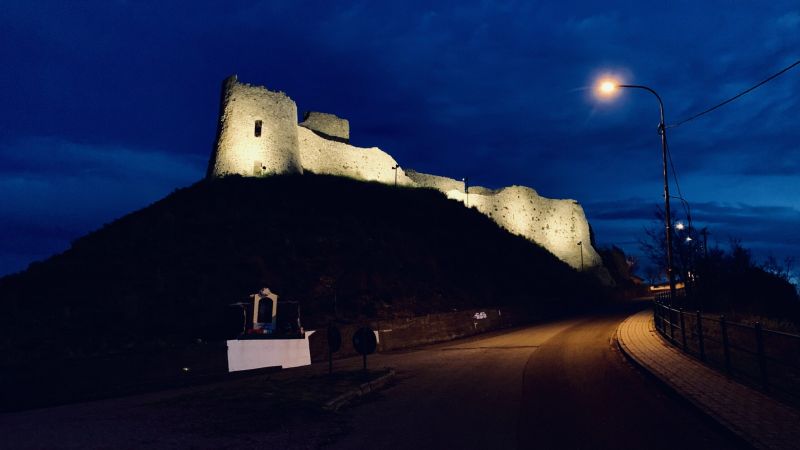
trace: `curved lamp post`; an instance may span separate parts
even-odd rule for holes
[[[645,90],[653,94],[658,101],[660,113],[660,122],[658,126],[658,133],[661,137],[662,151],[665,212],[665,222],[667,265],[667,272],[669,281],[670,293],[670,300],[675,301],[675,282],[673,266],[672,243],[672,235],[670,205],[670,199],[668,178],[667,155],[667,141],[664,114],[664,108],[662,100],[658,93],[654,90],[646,86],[638,85],[620,84],[612,80],[602,80],[597,88],[602,96],[609,97],[619,88],[628,88]]]
[[[681,201],[684,206],[685,210],[686,208],[688,227],[691,232],[693,226],[692,224],[691,211],[689,203],[683,197],[677,196],[670,196],[671,198],[676,199]]]

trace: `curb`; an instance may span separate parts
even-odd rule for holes
[[[711,409],[691,395],[687,395],[680,389],[667,377],[660,374],[638,359],[636,357],[619,338],[619,330],[628,318],[626,318],[617,328],[614,334],[614,340],[624,357],[651,378],[663,386],[672,393],[703,414],[723,430],[755,448],[763,449],[770,448],[763,445],[762,443],[746,433],[737,426],[714,413]]]
[[[364,383],[357,387],[330,400],[323,405],[323,409],[335,412],[344,406],[359,398],[372,392],[378,391],[391,381],[395,377],[396,373],[395,369],[390,369],[388,373],[374,380]]]

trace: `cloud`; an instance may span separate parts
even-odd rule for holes
[[[380,146],[403,165],[455,177],[468,176],[476,184],[494,187],[523,183],[548,196],[576,198],[584,204],[600,239],[623,239],[649,217],[647,202],[660,203],[661,167],[657,102],[647,92],[625,92],[612,102],[600,104],[590,95],[594,74],[611,69],[624,73],[629,81],[656,87],[664,101],[668,123],[677,121],[734,94],[796,59],[800,41],[796,1],[775,1],[757,5],[677,1],[666,7],[637,2],[424,2],[299,2],[265,0],[233,3],[221,8],[217,2],[197,1],[189,9],[181,5],[134,2],[45,2],[9,4],[0,18],[0,40],[14,44],[0,47],[0,78],[7,107],[0,110],[0,188],[15,195],[14,200],[0,200],[0,212],[24,211],[13,216],[28,224],[62,222],[82,231],[201,177],[214,137],[221,79],[235,72],[245,81],[285,91],[297,102],[299,110],[328,111],[350,119],[353,143],[360,146]],[[794,71],[712,114],[669,131],[671,152],[685,195],[692,201],[735,205],[800,207],[799,136],[794,120],[799,106],[800,79]],[[629,198],[646,199],[629,205]]]
[[[47,180],[64,177],[93,178],[119,180],[147,180],[151,183],[169,182],[176,179],[185,179],[198,173],[198,168],[202,167],[206,160],[194,155],[178,155],[160,151],[130,148],[118,145],[83,144],[50,137],[40,137],[36,136],[0,144],[0,172],[8,177],[29,177]]]
[[[745,247],[752,249],[757,260],[762,260],[772,254],[780,259],[790,256],[796,258],[800,257],[800,237],[796,232],[796,227],[800,220],[800,209],[788,206],[763,204],[759,205],[730,202],[692,202],[690,206],[693,225],[696,229],[707,228],[711,235],[710,246],[719,245],[726,248],[730,238],[740,239]],[[655,212],[662,204],[639,198],[630,198],[623,201],[607,201],[591,203],[583,206],[599,240],[602,245],[618,244],[628,253],[644,258],[637,242],[644,237],[644,228],[663,229],[663,225],[656,217]],[[673,218],[686,222],[686,213],[679,201],[672,201]]]
[[[203,178],[206,160],[189,155],[178,155],[149,150],[76,143],[54,138],[34,137],[0,144],[0,219],[0,261],[0,273],[22,269],[31,261],[68,248],[70,241],[116,218],[161,198],[176,188],[187,185]]]

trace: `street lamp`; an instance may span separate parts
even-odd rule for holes
[[[583,272],[584,268],[583,254],[582,245],[582,241],[580,241],[576,244],[580,247],[580,254],[581,268],[581,272]]]
[[[691,234],[692,228],[693,230],[692,224],[691,209],[689,204],[683,197],[677,196],[670,196],[671,198],[680,200],[684,206],[686,213],[688,224],[688,229]],[[684,226],[680,221],[676,225],[676,229],[682,230]]]
[[[397,184],[397,172],[400,167],[399,164],[396,164],[390,168],[393,170],[394,170],[394,185],[396,188]]]
[[[464,177],[461,179],[464,184],[465,199],[466,205],[468,208],[469,206],[469,188],[468,177]]]
[[[616,93],[618,88],[626,88],[646,90],[655,96],[659,104],[660,120],[657,131],[661,138],[662,150],[665,212],[665,228],[666,240],[667,268],[670,290],[670,300],[674,302],[675,296],[675,282],[673,266],[671,217],[670,210],[670,199],[668,178],[667,155],[667,142],[663,103],[661,98],[656,91],[646,86],[640,85],[635,85],[621,84],[617,81],[612,79],[603,79],[598,83],[597,88],[598,94],[602,97],[609,97]]]

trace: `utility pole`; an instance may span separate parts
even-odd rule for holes
[[[665,206],[665,226],[667,258],[667,268],[670,291],[670,303],[676,302],[675,274],[674,273],[672,247],[672,231],[670,205],[669,198],[670,198],[669,189],[667,161],[667,140],[663,106],[660,96],[651,89],[646,88],[656,96],[659,102],[660,110],[660,123],[658,127],[658,132],[661,137],[663,165],[664,192]]]

